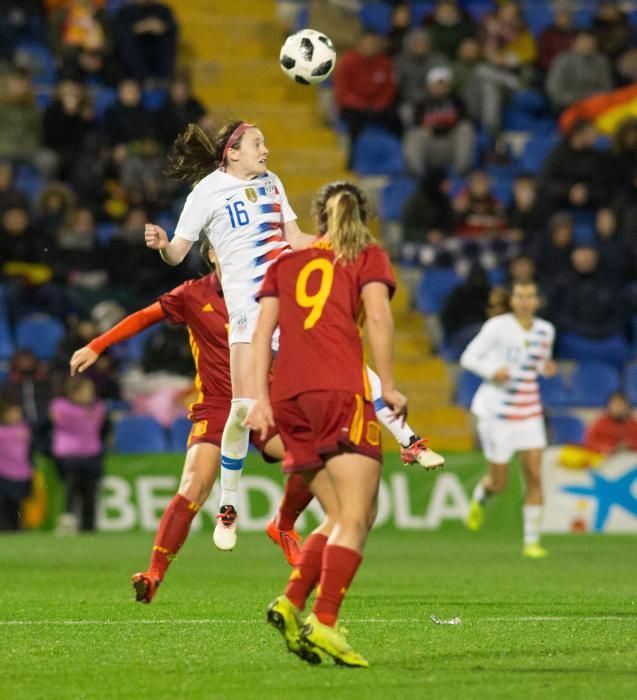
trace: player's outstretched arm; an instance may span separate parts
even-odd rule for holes
[[[70,361],[70,376],[83,372],[91,366],[106,349],[112,345],[127,339],[167,317],[158,301],[151,305],[126,317],[112,328],[96,338],[88,344],[74,353]]]
[[[261,439],[265,439],[269,427],[275,425],[269,395],[269,372],[272,359],[271,344],[274,331],[278,322],[279,310],[279,298],[266,296],[260,299],[260,315],[251,341],[252,351],[253,374],[255,381],[255,402],[249,412],[244,423],[246,427],[259,432]]]
[[[180,264],[189,252],[192,246],[192,242],[176,236],[170,241],[165,230],[159,226],[151,223],[146,223],[144,235],[146,246],[153,250],[158,250],[164,262],[172,266]]]
[[[387,286],[381,282],[370,282],[364,286],[361,294],[367,318],[367,331],[377,372],[381,382],[383,400],[396,418],[405,418],[407,413],[407,399],[395,387],[392,370],[393,350],[393,319],[389,302],[389,292]]]
[[[309,247],[316,240],[316,236],[302,232],[299,227],[296,220],[285,222],[283,228],[284,238],[294,250],[301,250]]]

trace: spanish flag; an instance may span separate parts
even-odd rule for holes
[[[560,117],[559,125],[562,133],[568,133],[576,121],[584,119],[593,121],[598,130],[602,133],[612,135],[626,118],[637,116],[637,84],[633,84],[609,92],[596,94],[590,97],[576,102],[565,110]]]

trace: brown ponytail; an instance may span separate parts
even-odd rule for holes
[[[367,202],[361,190],[352,183],[343,181],[329,184],[320,191],[314,203],[313,212],[317,222],[320,232],[326,235],[332,244],[337,262],[352,262],[364,248],[376,241],[367,227],[368,211]]]
[[[197,125],[192,123],[187,126],[184,132],[177,137],[170,151],[166,173],[171,178],[187,182],[192,186],[222,165],[221,160],[227,141],[233,133],[243,122],[239,120],[234,120],[221,127],[212,139]],[[236,146],[242,139],[238,139]]]

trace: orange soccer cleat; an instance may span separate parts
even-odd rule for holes
[[[137,602],[150,603],[155,595],[162,580],[154,572],[141,572],[134,574],[131,578],[135,594],[135,598]]]
[[[418,464],[426,470],[431,470],[444,466],[445,458],[428,448],[426,439],[423,439],[417,436],[413,436],[410,444],[406,447],[401,447],[400,454],[402,462],[406,465]]]
[[[292,567],[296,566],[301,549],[300,541],[302,537],[294,530],[280,530],[277,526],[274,518],[267,523],[266,532],[268,536],[276,545],[280,546],[288,562]]]

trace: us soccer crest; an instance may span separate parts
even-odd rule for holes
[[[251,202],[254,203],[258,202],[257,201],[257,193],[255,189],[253,188],[248,188],[245,191],[247,199]]]
[[[264,188],[265,186],[265,191],[268,196],[272,196],[276,193],[276,189],[273,181],[269,179],[265,182]]]

